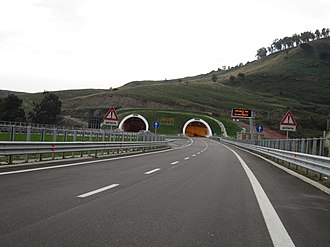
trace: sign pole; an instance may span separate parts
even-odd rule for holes
[[[249,118],[250,122],[250,127],[251,141],[254,141],[254,137],[253,124],[253,120],[252,116]]]
[[[286,138],[289,139],[289,131],[287,131],[287,133]]]

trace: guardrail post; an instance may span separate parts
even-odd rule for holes
[[[26,134],[27,132],[26,137],[26,141],[30,141],[31,139],[31,126],[27,126],[27,129]]]
[[[319,139],[319,156],[323,156],[324,149],[324,145],[323,144],[324,140],[321,136]]]
[[[26,135],[26,141],[29,142],[31,138],[31,126],[27,126]],[[25,157],[25,161],[27,164],[29,159],[29,155],[28,153]]]
[[[45,132],[46,132],[45,128],[42,128],[41,131],[41,137],[40,141],[43,142],[45,141]],[[39,161],[42,161],[42,153],[40,153],[39,156]]]
[[[313,140],[312,144],[313,142],[312,147],[312,155],[316,155],[317,147],[317,138],[313,138]]]
[[[10,133],[10,141],[14,141],[15,137],[15,126],[11,126]]]
[[[305,153],[305,139],[301,139],[301,143],[300,150],[301,153]]]
[[[102,130],[102,141],[104,144],[105,140],[105,130]],[[102,149],[102,155],[104,155],[104,149]]]
[[[312,151],[312,139],[311,138],[307,138],[306,151],[307,154],[310,154]]]

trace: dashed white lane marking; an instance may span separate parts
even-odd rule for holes
[[[197,155],[200,155],[201,153],[202,152],[198,152]]]
[[[195,154],[191,155],[194,157],[197,155]]]
[[[147,175],[151,174],[160,170],[160,168],[155,169],[144,173]]]
[[[241,164],[247,175],[249,179],[253,189],[260,208],[266,224],[269,233],[273,243],[274,247],[293,247],[295,246],[292,240],[272,205],[266,194],[257,179],[244,161],[234,150],[230,148],[225,145],[218,143],[221,145],[230,150],[237,158]]]
[[[76,197],[82,198],[85,198],[92,195],[108,190],[116,187],[120,185],[118,184],[114,184],[107,186],[93,191],[86,193],[83,194]]]
[[[179,163],[179,161],[174,161],[176,162],[172,162],[171,165],[174,165]]]
[[[185,160],[189,160],[190,158],[191,157],[186,157]]]

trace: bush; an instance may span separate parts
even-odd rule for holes
[[[216,82],[218,78],[217,75],[213,74],[211,80],[214,82]]]
[[[300,43],[300,48],[306,51],[310,49],[311,47],[312,46],[306,43],[302,43],[301,45]]]
[[[321,52],[320,54],[320,58],[323,60],[328,60],[330,56],[328,52]]]
[[[245,78],[245,74],[243,73],[239,73],[238,76],[239,77],[243,79]]]

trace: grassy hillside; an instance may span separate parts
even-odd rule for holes
[[[128,109],[135,108],[193,112],[200,113],[210,113],[221,118],[230,118],[230,109],[235,108],[243,108],[250,109],[256,112],[256,123],[260,123],[275,130],[279,130],[279,122],[287,110],[291,109],[298,124],[297,131],[291,136],[320,136],[326,124],[326,119],[330,111],[330,38],[312,41],[306,45],[275,53],[240,67],[236,67],[229,70],[219,70],[196,76],[163,81],[145,81],[131,82],[120,88],[111,90],[71,90],[55,92],[63,102],[63,114],[87,121],[91,117],[103,117],[109,107],[113,105],[120,112]],[[26,109],[31,109],[32,101],[40,101],[42,94],[21,94]]]

